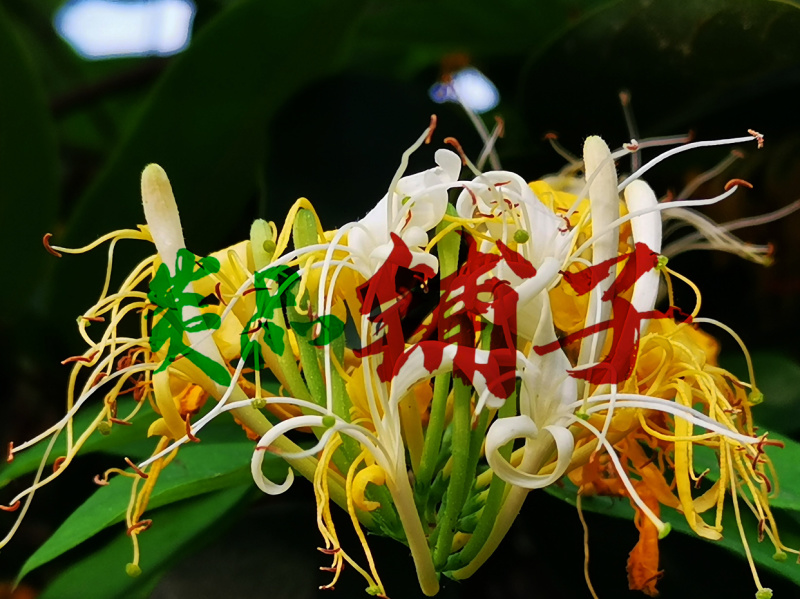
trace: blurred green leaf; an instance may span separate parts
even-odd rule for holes
[[[772,559],[775,551],[768,539],[758,543],[757,521],[744,504],[740,501],[746,537],[754,560],[758,566],[776,573],[800,585],[800,567],[792,557],[782,562]],[[605,497],[582,497],[582,510],[633,521],[634,511],[627,499]],[[735,517],[733,506],[728,502],[725,507],[722,523],[724,531],[721,541],[704,541],[710,544],[720,546],[744,559],[746,555]],[[776,509],[775,514],[782,542],[787,546],[796,548],[800,546],[800,514]],[[690,536],[702,541],[691,529],[682,514],[670,508],[662,508],[661,515],[662,521],[670,523],[674,531]],[[576,506],[577,487],[568,481],[562,486],[551,485],[545,489],[549,495]],[[659,543],[670,543],[668,537]]]
[[[155,440],[146,441],[148,427],[158,416],[152,409],[149,404],[145,404],[129,426],[113,425],[109,436],[104,436],[98,432],[93,433],[79,451],[79,456],[95,452],[125,455],[133,459],[149,455],[155,443]],[[45,452],[47,441],[42,441],[36,445],[15,455],[13,463],[0,467],[0,490],[11,481],[37,469]],[[96,417],[97,413],[81,409],[74,420],[74,429],[76,438],[82,434]],[[52,464],[58,457],[66,454],[66,437],[63,433],[56,442],[47,460],[47,465]],[[128,414],[133,408],[136,402],[121,396],[118,400],[118,409],[120,414]]]
[[[755,407],[753,411],[754,417],[762,428],[769,431],[775,430],[785,434],[791,434],[800,431],[800,419],[796,417],[800,409],[800,364],[788,357],[785,353],[769,350],[752,351],[752,358],[757,386],[764,396],[764,402]],[[749,380],[745,359],[741,352],[722,352],[720,359],[721,365],[743,380]]]
[[[779,492],[770,498],[770,506],[774,508],[796,511],[800,514],[800,463],[800,443],[777,433],[770,432],[768,436],[769,440],[783,443],[784,447],[780,447],[771,445],[764,448],[773,465],[776,472]],[[698,472],[708,469],[707,478],[712,481],[719,480],[719,467],[716,455],[711,449],[696,445],[694,449],[694,468]]]
[[[457,0],[428,1],[412,0],[391,2],[374,2],[362,21],[355,44],[354,60],[365,69],[384,72],[389,71],[400,77],[412,76],[422,69],[438,63],[447,53],[462,53],[479,58],[539,51],[596,11],[615,4],[621,0],[557,0],[549,2],[535,2],[516,0],[499,0],[491,3],[461,2]]]
[[[108,544],[72,565],[50,584],[39,597],[43,599],[121,599],[146,598],[168,566],[198,544],[209,540],[209,532],[225,514],[236,508],[252,489],[252,485],[241,485],[212,493],[158,510],[152,514],[153,526],[140,536],[142,576],[131,578],[125,572],[125,565],[131,561],[131,542],[129,537],[122,531]]]
[[[4,10],[0,7],[0,119],[0,216],[7,248],[13,248],[13,256],[7,257],[3,280],[3,292],[0,296],[0,320],[11,323],[19,318],[20,312],[25,313],[42,308],[42,298],[34,294],[47,256],[41,245],[41,238],[52,226],[55,219],[58,200],[59,168],[54,126],[38,73]]]
[[[201,252],[219,248],[257,191],[257,166],[262,162],[267,124],[278,108],[305,85],[338,66],[359,2],[268,2],[249,0],[233,4],[200,32],[189,48],[172,62],[103,169],[76,206],[60,244],[80,244],[110,230],[142,223],[139,177],[144,166],[155,161],[167,170],[180,207],[189,246]],[[59,263],[51,299],[60,314],[78,314],[83,298],[55,297],[55,291],[81,280],[98,264],[98,257]]]
[[[226,442],[233,426],[211,426],[203,432],[200,443],[184,445],[177,456],[162,472],[152,493],[148,509],[152,509],[198,495],[225,488],[242,485],[250,479],[250,460],[253,450],[253,443],[239,435],[239,441]],[[108,527],[124,520],[130,496],[131,479],[118,476],[111,479],[109,485],[97,489],[90,498],[71,514],[47,542],[38,549],[26,562],[19,575],[20,579],[34,569],[52,560]],[[286,465],[280,458],[267,454],[264,461],[265,474],[281,481],[286,476]]]

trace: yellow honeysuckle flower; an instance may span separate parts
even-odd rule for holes
[[[735,336],[727,326],[699,315],[701,294],[695,284],[668,267],[664,253],[684,251],[699,241],[662,247],[664,217],[692,222],[709,245],[761,261],[763,254],[690,210],[723,200],[745,183],[737,180],[717,198],[661,203],[641,176],[668,155],[698,147],[763,140],[759,133],[723,141],[689,143],[666,152],[620,182],[613,161],[648,144],[633,142],[614,152],[597,136],[587,138],[582,162],[564,174],[531,183],[509,170],[481,171],[462,154],[439,149],[433,169],[406,176],[408,156],[432,136],[435,120],[403,156],[387,193],[363,219],[326,231],[307,199],[298,200],[282,227],[256,220],[247,240],[203,258],[185,248],[177,205],[164,170],[150,164],[141,175],[146,226],[110,234],[83,249],[71,250],[45,244],[53,252],[85,252],[108,240],[135,239],[153,243],[156,253],[139,264],[114,294],[109,289],[111,261],[100,300],[79,319],[79,329],[90,349],[74,360],[66,416],[36,438],[12,449],[12,454],[65,431],[69,451],[53,475],[36,480],[14,500],[29,502],[35,490],[59,475],[91,433],[129,422],[148,400],[159,416],[147,433],[158,438],[152,456],[128,470],[111,468],[98,483],[117,473],[134,480],[126,523],[133,542],[132,576],[140,572],[138,537],[151,523],[142,518],[159,475],[184,445],[223,412],[230,412],[255,444],[250,467],[256,485],[268,495],[285,492],[297,472],[313,483],[318,523],[334,586],[347,562],[366,579],[369,595],[387,596],[363,529],[397,539],[409,546],[423,593],[437,594],[442,576],[466,579],[486,561],[508,532],[527,494],[569,476],[582,495],[603,494],[629,498],[640,538],[627,564],[630,586],[654,596],[659,573],[658,542],[671,528],[661,517],[661,505],[679,510],[697,535],[718,540],[726,498],[730,498],[741,530],[740,501],[750,507],[779,554],[791,551],[781,543],[768,500],[772,476],[762,449],[769,439],[755,435],[750,410],[760,399],[751,369],[750,382],[741,382],[717,365],[718,344],[696,325],[716,326]],[[346,511],[362,545],[364,562],[340,545],[331,500]],[[692,456],[700,445],[713,451],[720,467],[714,482],[698,492]],[[103,397],[97,419],[75,439],[72,417],[96,397]],[[282,484],[268,479],[261,469],[267,451],[291,465]],[[687,284],[697,295],[690,314],[674,306],[673,285]],[[137,402],[132,414],[117,415],[118,396],[131,391]],[[138,336],[122,336],[121,321],[137,323]],[[86,331],[93,321],[107,326],[97,340]],[[753,569],[759,599],[769,595]],[[669,309],[654,308],[664,288]],[[264,389],[268,377],[278,380],[280,391]],[[196,416],[209,397],[216,401],[206,414]],[[473,177],[461,180],[462,161]]]

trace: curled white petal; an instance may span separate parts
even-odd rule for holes
[[[289,466],[286,480],[281,484],[276,484],[265,477],[262,471],[262,465],[265,451],[275,440],[289,431],[302,427],[318,427],[323,425],[321,416],[298,416],[282,422],[272,428],[263,435],[258,443],[251,459],[251,472],[255,483],[262,491],[270,495],[278,495],[289,489],[295,477],[292,470]]]
[[[527,489],[543,488],[558,480],[564,473],[570,462],[574,448],[574,440],[571,433],[564,427],[549,425],[543,428],[552,438],[556,445],[557,457],[555,470],[551,474],[545,475],[532,474],[514,467],[500,455],[499,449],[515,439],[522,438],[526,440],[525,451],[547,451],[549,444],[541,435],[537,426],[529,417],[522,415],[509,418],[503,418],[494,422],[487,432],[486,441],[486,454],[488,463],[497,476],[508,483]]]

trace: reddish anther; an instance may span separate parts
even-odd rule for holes
[[[503,118],[498,115],[495,116],[496,125],[498,129],[498,134],[496,135],[500,138],[504,138],[505,128],[505,123]]]
[[[53,464],[53,473],[57,472],[62,464],[66,459],[66,457],[64,456],[60,456],[55,459],[55,460]]]
[[[14,458],[14,447],[13,442],[9,442],[8,444],[8,448],[6,462],[9,463],[13,462]]]
[[[123,458],[127,464],[133,469],[135,473],[141,477],[141,478],[146,479],[149,477],[147,473],[144,472],[137,466],[127,457]]]
[[[471,198],[473,205],[477,205],[477,197],[476,195],[471,188],[466,185],[462,186],[469,194]]]
[[[133,423],[113,417],[109,419],[109,421],[115,424],[117,424],[125,426],[131,426],[132,424]]]
[[[109,481],[99,475],[95,475],[94,479],[93,477],[93,482],[99,486],[107,486],[109,483]]]
[[[710,469],[707,468],[700,474],[695,482],[695,486],[694,484],[695,489],[699,489],[701,485],[702,480],[709,474],[710,470]]]
[[[193,434],[190,422],[190,418],[188,414],[185,420],[185,424],[186,436],[193,442],[200,442],[200,439]]]
[[[105,322],[105,318],[101,316],[91,316],[93,317],[82,316],[81,318],[86,321],[93,322]]]
[[[728,191],[735,186],[741,186],[746,187],[753,190],[753,185],[747,181],[742,179],[732,179],[725,184],[724,189],[726,191]]]
[[[57,257],[62,257],[62,254],[51,247],[50,242],[50,238],[52,237],[52,233],[46,233],[43,237],[42,241],[45,248],[47,252]]]
[[[731,155],[739,159],[744,159],[745,155],[745,153],[737,149],[731,151]]]
[[[437,125],[437,115],[431,114],[430,122],[427,135],[424,144],[430,144],[432,137]]]
[[[324,554],[329,555],[333,555],[337,554],[340,550],[340,548],[332,548],[334,549],[324,548],[318,547],[317,549]]]
[[[755,471],[755,475],[763,482],[766,487],[767,493],[772,493],[772,485],[768,477],[764,473],[759,471]]]
[[[21,504],[20,500],[17,500],[15,503],[10,506],[8,506],[0,505],[0,510],[2,511],[9,512],[13,512],[18,510]]]
[[[221,290],[221,282],[217,282],[215,286],[215,295],[223,305],[227,306],[229,304],[223,299],[222,295]]]
[[[468,163],[468,159],[459,142],[453,137],[446,137],[443,142],[454,147],[460,156],[462,160],[462,164],[465,165]]]
[[[558,135],[554,132],[549,132],[544,135],[543,139],[546,140],[553,140],[553,141],[558,139]]]
[[[762,149],[764,144],[764,136],[758,132],[752,129],[748,129],[748,133],[753,136],[756,140],[758,149]]]
[[[107,372],[102,371],[96,375],[92,383],[92,386],[96,386],[101,380],[108,376]]]
[[[82,356],[73,356],[61,361],[61,365],[65,365],[69,363],[81,362],[82,363],[91,363],[98,351],[96,351],[86,357]]]
[[[323,566],[319,568],[321,571],[333,573],[337,572],[340,568],[332,567],[327,567]]]
[[[127,530],[127,535],[130,536],[133,534],[138,534],[148,529],[152,524],[152,520],[148,519],[146,520],[142,520],[131,525]]]

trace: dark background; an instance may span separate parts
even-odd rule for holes
[[[658,1],[353,2],[321,3],[199,1],[190,49],[172,58],[141,57],[91,62],[81,59],[52,29],[52,14],[62,3],[56,0],[0,0],[0,245],[5,265],[0,305],[0,376],[0,440],[23,441],[62,414],[68,369],[59,360],[84,351],[73,323],[100,293],[106,249],[58,260],[42,250],[41,235],[53,231],[55,244],[80,246],[111,230],[141,223],[138,175],[148,162],[160,162],[170,175],[180,207],[188,246],[200,255],[246,238],[253,217],[281,220],[298,196],[309,197],[329,230],[361,216],[384,194],[404,149],[424,130],[433,111],[440,118],[433,144],[414,155],[410,170],[428,168],[444,136],[458,137],[470,157],[480,153],[480,140],[458,105],[434,105],[427,93],[454,54],[482,71],[497,85],[502,102],[492,113],[505,118],[507,136],[497,145],[504,167],[532,180],[561,168],[563,161],[542,138],[551,130],[575,154],[588,134],[600,134],[615,148],[629,139],[617,93],[630,90],[641,138],[694,131],[697,140],[741,136],[751,127],[767,136],[764,150],[743,146],[746,158],[696,192],[698,197],[717,195],[730,177],[745,178],[755,185],[707,211],[718,222],[774,211],[800,197],[800,120],[796,117],[800,75],[800,8],[766,0]],[[777,222],[739,232],[745,240],[776,245],[776,264],[767,268],[721,253],[697,252],[676,258],[670,265],[698,283],[703,292],[703,314],[733,326],[753,350],[766,400],[757,417],[768,427],[799,437],[800,349],[800,213]],[[184,555],[153,597],[315,597],[326,580],[320,573],[311,489],[299,482],[288,496],[245,502],[204,535],[209,548]],[[472,580],[444,584],[444,597],[588,597],[582,574],[582,533],[573,507],[535,492],[502,548]],[[705,596],[752,597],[748,567],[718,548],[674,534],[662,543],[663,598]],[[11,579],[23,561],[93,489],[85,483],[108,463],[95,455],[78,462],[57,484],[39,493],[25,525],[0,558],[0,579]],[[635,596],[626,590],[625,560],[637,537],[633,524],[590,515],[593,581],[601,597]],[[647,180],[659,194],[680,190],[691,178],[725,158],[730,147],[684,153],[648,173]],[[376,538],[371,543],[391,597],[417,597],[414,569],[404,547]],[[107,534],[30,576],[35,589],[112,537]],[[122,242],[118,250],[117,274],[143,256],[143,246]],[[337,588],[338,596],[355,596],[363,582],[350,570]],[[724,365],[741,370],[737,346],[722,337]],[[764,584],[790,598],[798,593],[790,582],[764,575]]]

